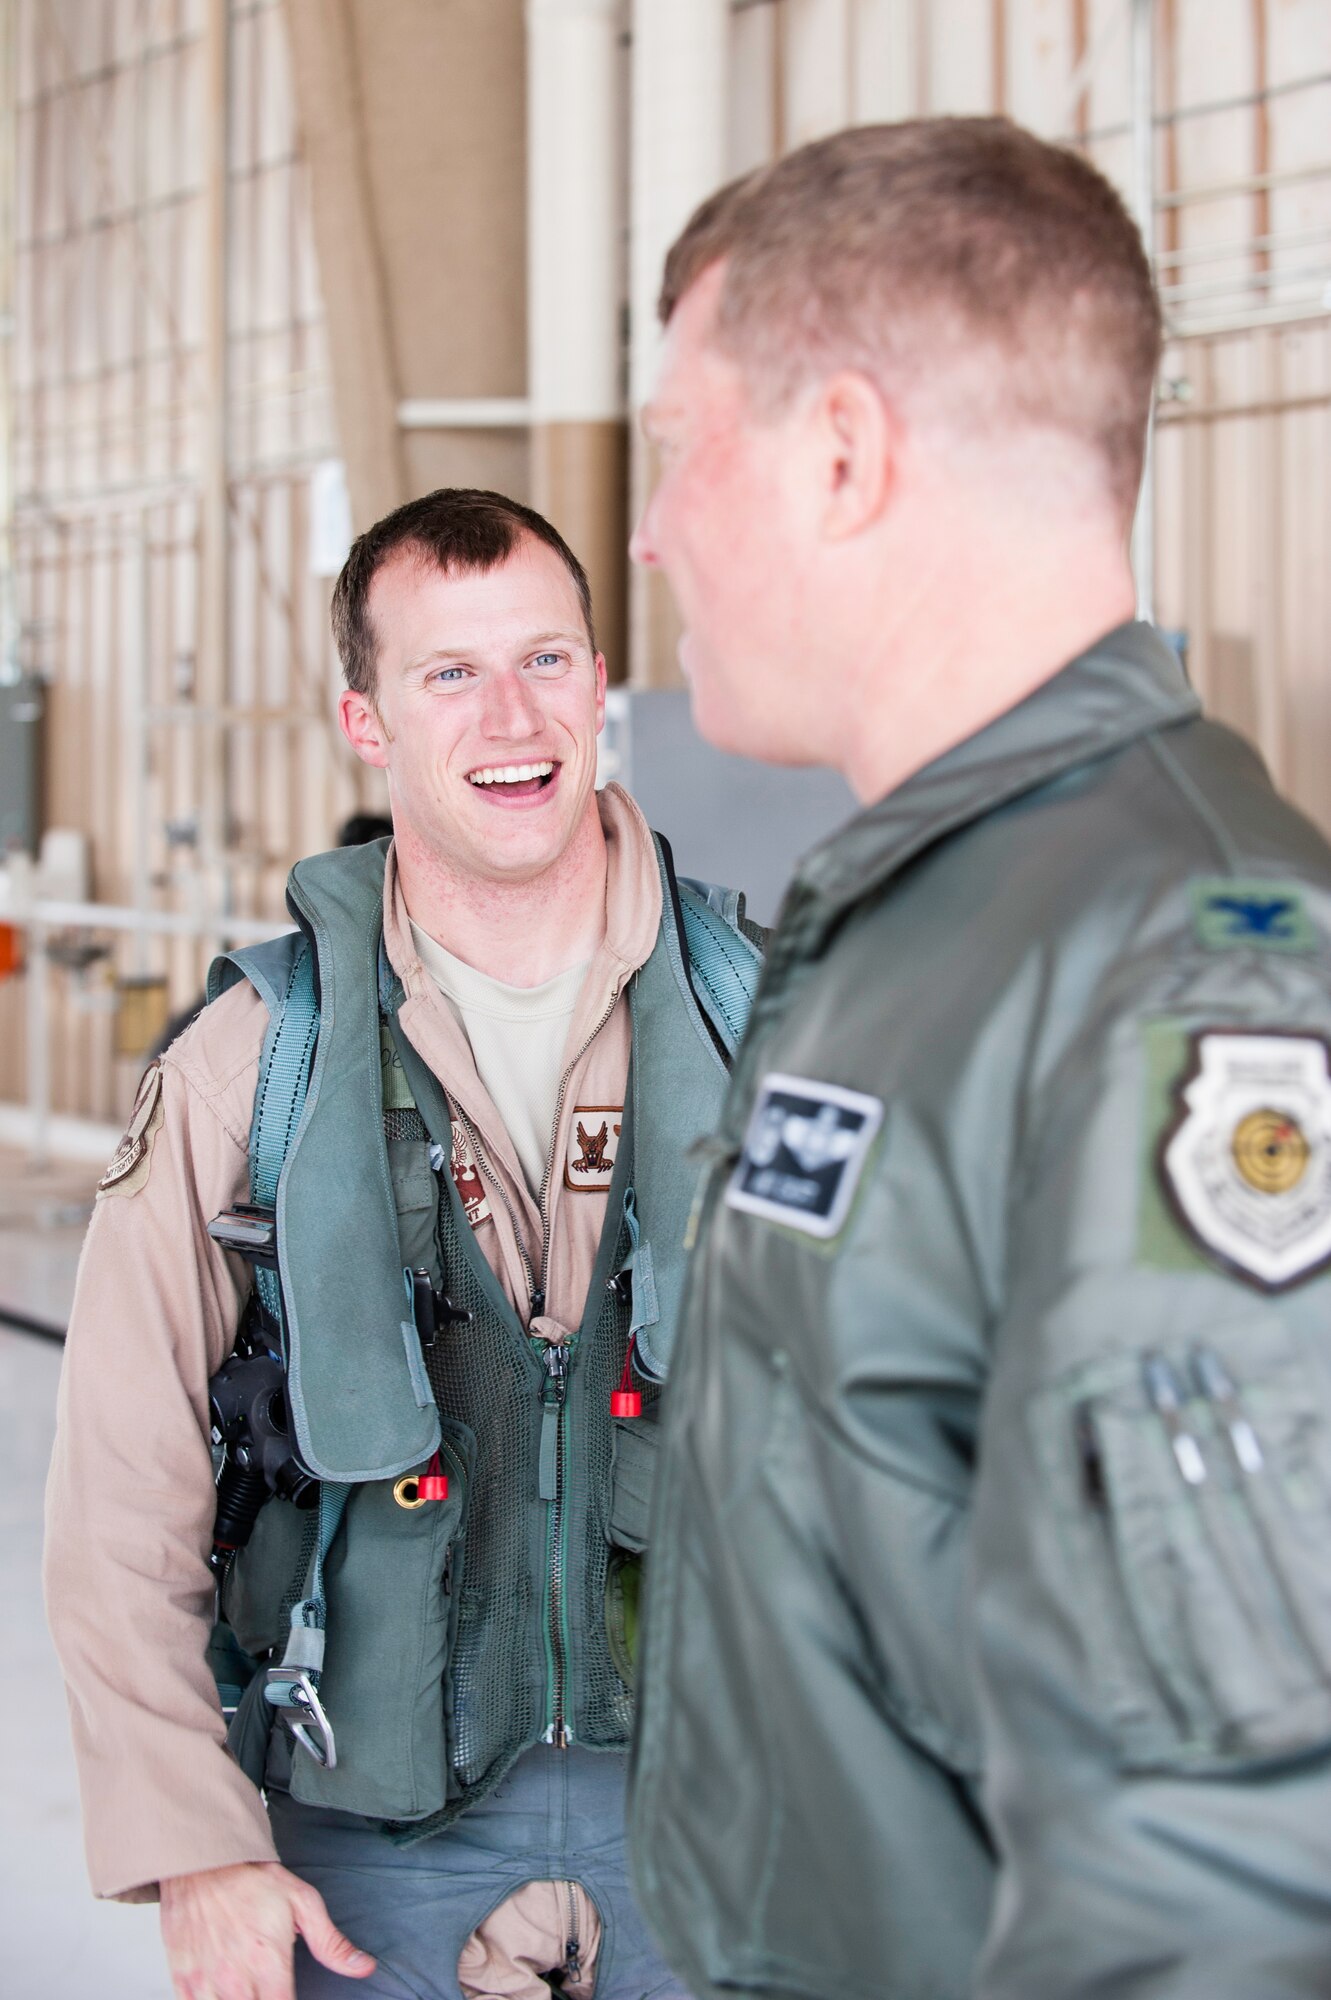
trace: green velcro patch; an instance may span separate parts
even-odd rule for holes
[[[388,1110],[416,1109],[415,1101],[389,1028],[386,1023],[380,1022],[380,1048],[383,1109]]]
[[[1195,932],[1198,942],[1208,950],[1252,949],[1283,954],[1304,955],[1318,952],[1321,942],[1319,932],[1308,914],[1299,887],[1273,880],[1216,877],[1198,879],[1191,884]]]
[[[1164,1191],[1158,1154],[1162,1137],[1176,1120],[1178,1111],[1176,1088],[1190,1067],[1190,1033],[1183,1023],[1174,1019],[1160,1019],[1143,1026],[1144,1068],[1142,1122],[1143,1147],[1139,1173],[1138,1256],[1144,1266],[1157,1269],[1192,1272],[1215,1269],[1179,1221]]]

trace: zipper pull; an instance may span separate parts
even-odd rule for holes
[[[1183,1421],[1182,1409],[1183,1395],[1182,1386],[1170,1365],[1160,1355],[1148,1354],[1143,1361],[1143,1378],[1148,1398],[1161,1420],[1177,1465],[1185,1483],[1193,1487],[1203,1484],[1208,1476],[1199,1442]]]
[[[1247,1475],[1256,1475],[1263,1472],[1265,1464],[1264,1455],[1255,1430],[1240,1404],[1234,1384],[1217,1355],[1208,1348],[1193,1349],[1191,1358],[1193,1375],[1200,1392],[1215,1408],[1228,1435],[1239,1467]]]
[[[553,1502],[558,1496],[558,1454],[559,1426],[567,1391],[568,1353],[565,1345],[548,1343],[541,1355],[545,1378],[541,1388],[542,1417],[538,1469],[538,1498]]]

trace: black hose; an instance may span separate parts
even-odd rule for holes
[[[65,1341],[67,1329],[20,1312],[0,1303],[0,1325],[37,1337],[61,1344]]]

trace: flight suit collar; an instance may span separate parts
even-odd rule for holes
[[[803,859],[796,873],[792,899],[802,890],[828,917],[862,898],[935,841],[1064,773],[1122,747],[1138,737],[1196,715],[1200,706],[1173,651],[1147,622],[1130,622],[1113,630],[1015,706],[864,811]]]

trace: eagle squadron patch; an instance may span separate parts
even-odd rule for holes
[[[837,1235],[846,1219],[867,1155],[884,1116],[881,1100],[830,1084],[774,1073],[764,1077],[742,1150],[725,1195],[726,1205],[764,1217],[823,1240]]]
[[[570,1121],[564,1175],[565,1186],[576,1191],[607,1191],[614,1169],[623,1120],[623,1106],[576,1105]]]
[[[474,1229],[491,1215],[488,1193],[464,1126],[458,1119],[452,1125],[450,1171],[468,1223]]]
[[[1277,1032],[1259,1034],[1212,1030],[1193,1037],[1194,1069],[1181,1089],[1183,1112],[1160,1152],[1164,1181],[1183,1222],[1206,1252],[1248,1281],[1274,1292],[1306,1278],[1331,1260],[1331,1077],[1327,1044],[1319,1037]]]

